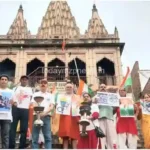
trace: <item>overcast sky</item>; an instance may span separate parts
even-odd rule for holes
[[[106,28],[110,34],[115,32],[114,31],[115,26],[117,26],[119,32],[120,40],[121,42],[125,42],[125,46],[122,58],[123,69],[126,70],[125,68],[128,66],[132,67],[135,61],[139,60],[141,69],[150,69],[150,63],[149,65],[150,55],[150,45],[149,47],[150,41],[150,1],[122,1],[124,0],[117,1],[95,0],[97,8],[98,8],[99,14]],[[24,16],[27,21],[28,28],[32,34],[36,34],[39,26],[50,2],[50,0],[10,0],[0,0],[0,35],[3,35],[7,33],[11,24],[16,16],[20,4],[24,5],[23,6],[24,12]],[[75,17],[77,24],[80,29],[81,33],[84,33],[88,26],[88,22],[91,17],[91,11],[94,0],[67,0],[70,7],[71,7],[72,13]]]

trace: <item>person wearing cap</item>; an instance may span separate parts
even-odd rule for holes
[[[120,108],[117,108],[117,119],[116,128],[118,136],[118,148],[121,149],[127,149],[127,147],[130,149],[137,149],[137,138],[138,132],[137,130],[135,117],[121,117],[120,114]],[[126,90],[124,88],[120,88],[119,90],[120,100],[121,98],[122,97],[126,97]],[[138,112],[138,110],[135,104],[134,106],[135,116]]]
[[[78,95],[74,94],[73,88],[73,84],[69,81],[67,81],[65,88],[65,93],[63,94],[59,94],[56,101],[56,113],[58,113],[60,114],[59,126],[58,135],[60,137],[63,139],[63,147],[64,149],[68,149],[69,145],[69,141],[71,141],[71,142],[73,149],[76,149],[77,147],[77,141],[79,138],[79,133],[80,135],[79,128],[79,123],[78,125],[79,117],[79,113],[78,108],[80,101],[80,97]],[[61,102],[62,100],[66,100],[66,101],[68,104],[68,108],[64,113],[60,113],[62,112],[62,109],[60,110],[57,108],[62,108]],[[59,112],[57,111],[59,110]],[[74,112],[75,110],[75,114]]]
[[[106,136],[107,137],[101,138],[101,145],[102,149],[105,149],[107,146],[107,149],[114,149],[114,146],[118,145],[117,144],[117,136],[116,129],[114,123],[114,108],[111,106],[107,106],[99,105],[99,112],[100,116],[98,120],[99,120],[99,126],[102,130]],[[104,84],[100,84],[99,89],[98,91],[101,92],[108,92],[108,87]],[[97,95],[95,95],[94,99],[93,97],[93,102],[96,103],[97,103]]]
[[[0,123],[1,133],[2,147],[0,148],[4,149],[8,149],[9,147],[9,136],[10,126],[12,119],[11,104],[13,97],[13,90],[7,88],[9,79],[10,78],[6,75],[1,75],[0,78]]]
[[[40,91],[33,94],[32,103],[33,103],[33,107],[38,106],[37,102],[35,100],[40,97],[44,99],[43,100],[40,105],[40,106],[44,107],[44,111],[41,114],[41,119],[44,123],[44,124],[40,129],[39,127],[34,125],[34,121],[33,120],[32,137],[32,149],[38,149],[39,147],[39,136],[41,129],[44,136],[44,141],[45,141],[44,145],[45,149],[50,149],[52,148],[52,144],[51,129],[51,124],[50,126],[51,118],[51,113],[53,109],[55,104],[53,95],[51,93],[47,92],[48,87],[48,83],[47,80],[44,79],[40,81]],[[34,120],[38,119],[37,118],[35,114],[34,115]]]
[[[12,110],[13,122],[11,124],[10,134],[9,141],[9,148],[14,149],[15,147],[16,130],[17,128],[18,123],[20,120],[20,139],[19,148],[23,149],[26,148],[26,141],[28,126],[29,111],[29,107],[31,102],[31,97],[32,99],[33,92],[32,88],[28,86],[28,76],[24,75],[25,76],[21,76],[20,81],[20,85],[16,87],[13,89],[14,91],[13,107]]]
[[[86,92],[84,92],[82,96],[83,96],[83,102],[86,102],[86,105],[89,105],[91,109],[91,114],[88,119],[89,119],[89,123],[91,123],[87,126],[81,126],[80,124],[80,137],[78,141],[77,149],[97,149],[101,148],[100,143],[100,137],[99,139],[96,135],[95,128],[96,125],[98,128],[99,124],[98,120],[99,116],[99,110],[98,105],[92,103],[92,99],[90,94]]]

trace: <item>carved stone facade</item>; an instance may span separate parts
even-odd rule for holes
[[[41,38],[44,39],[63,38],[79,38],[80,34],[79,29],[76,24],[75,18],[72,15],[70,8],[65,0],[63,1],[56,1],[52,0],[49,5],[45,15],[43,18],[41,25],[41,26],[39,29],[37,37],[41,39]]]
[[[92,16],[89,22],[89,26],[87,31],[85,35],[81,35],[78,28],[74,17],[71,13],[70,7],[68,5],[66,0],[52,0],[49,5],[45,15],[43,18],[41,26],[36,36],[34,36],[28,32],[26,21],[24,21],[23,12],[22,6],[20,6],[17,16],[8,33],[6,36],[0,36],[0,66],[7,58],[15,64],[15,82],[17,83],[21,75],[27,74],[27,70],[29,70],[28,65],[30,63],[34,60],[39,60],[41,65],[34,69],[38,70],[37,68],[42,66],[44,68],[44,77],[48,77],[48,69],[47,71],[48,64],[57,58],[59,60],[64,63],[64,67],[68,68],[70,63],[77,57],[85,66],[86,70],[86,80],[88,84],[98,85],[99,76],[98,71],[99,65],[104,66],[107,72],[111,71],[106,69],[110,67],[106,64],[100,62],[105,59],[109,61],[109,63],[113,64],[114,69],[114,73],[112,76],[116,77],[116,81],[115,84],[117,85],[121,82],[122,78],[121,59],[121,55],[124,47],[124,43],[119,42],[119,37],[117,28],[115,28],[114,34],[109,34],[105,28],[98,14],[98,11],[95,5],[93,5]],[[63,53],[61,48],[63,39],[66,39],[66,49]],[[82,64],[78,64],[79,69]],[[0,74],[4,72],[0,69]],[[66,77],[69,75],[66,73]],[[13,40],[8,39],[12,38]]]
[[[24,20],[23,11],[22,5],[21,4],[16,17],[7,34],[7,37],[13,39],[28,39],[30,36],[30,31],[28,31],[26,20]]]
[[[99,16],[98,11],[95,4],[93,6],[92,13],[92,17],[89,22],[88,29],[86,32],[86,36],[89,37],[96,38],[103,37],[107,37],[108,33],[107,30],[106,30],[104,25],[102,21]]]

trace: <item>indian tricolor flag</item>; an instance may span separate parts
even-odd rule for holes
[[[94,92],[92,90],[84,81],[80,79],[79,84],[78,91],[77,89],[77,94],[81,96],[83,93],[83,92],[87,92],[88,93],[92,96],[94,96]]]
[[[123,87],[127,88],[128,86],[132,86],[132,80],[131,76],[130,69],[131,68],[127,67],[127,71],[125,76],[123,80],[120,85],[120,88]]]
[[[131,74],[129,74],[129,75],[125,82],[124,86],[125,88],[129,86],[132,86],[132,81]]]

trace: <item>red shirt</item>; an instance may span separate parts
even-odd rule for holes
[[[121,133],[129,133],[133,135],[137,135],[138,134],[136,124],[135,118],[129,117],[125,117],[127,118],[120,117],[120,108],[118,108],[117,111],[117,120],[116,129],[118,134]]]

